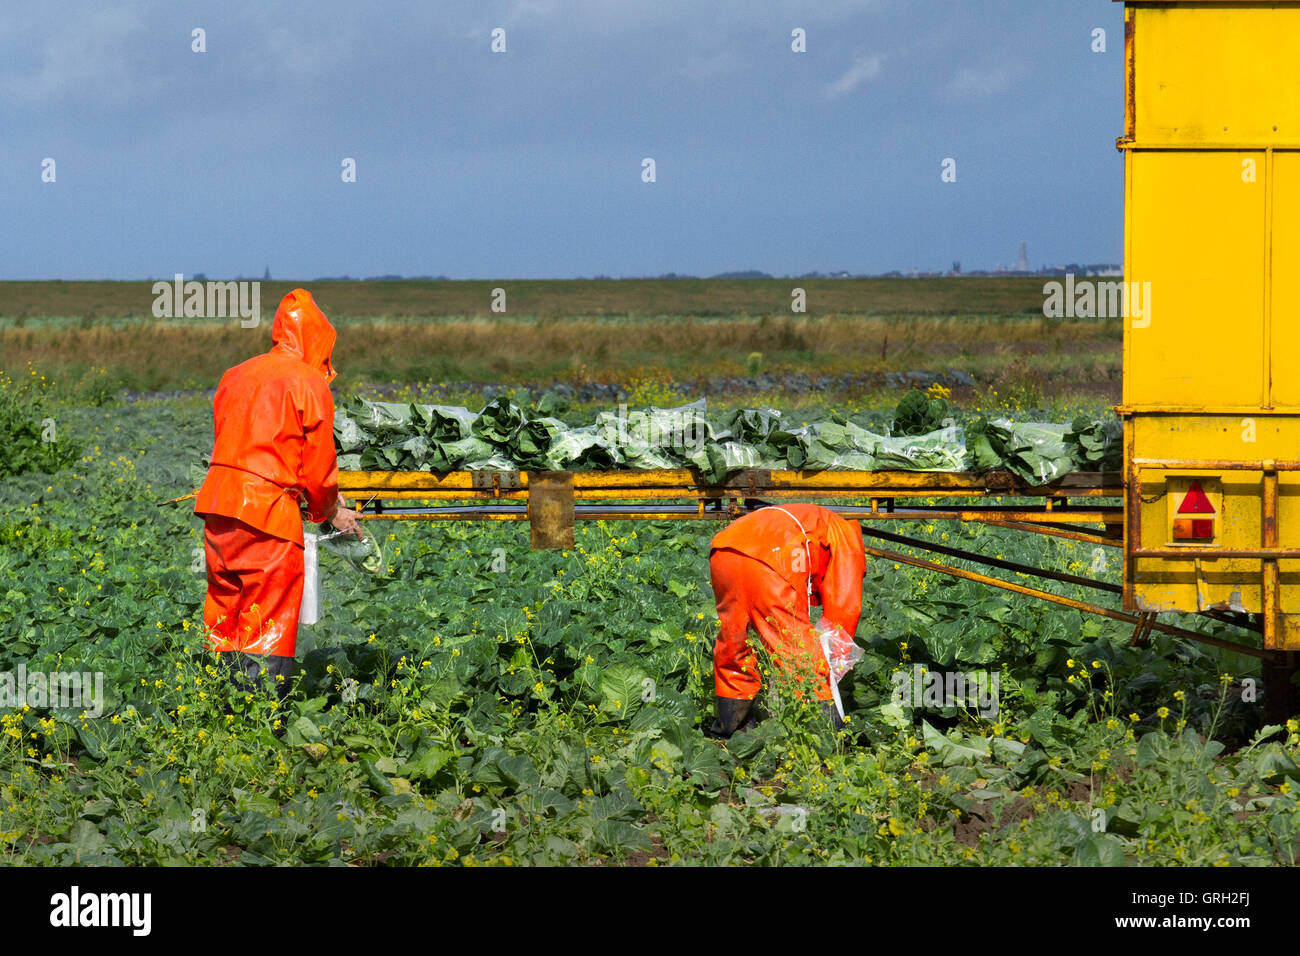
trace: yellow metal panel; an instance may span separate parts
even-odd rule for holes
[[[1130,421],[1139,458],[1197,458],[1255,462],[1295,460],[1300,446],[1300,416],[1215,416],[1138,414]],[[1262,610],[1263,561],[1258,558],[1202,559],[1199,566],[1191,559],[1130,558],[1136,598],[1134,609],[1192,611],[1212,605],[1233,606],[1257,613]],[[1262,470],[1159,469],[1143,468],[1139,487],[1141,540],[1143,548],[1166,547],[1170,515],[1169,492],[1186,487],[1171,476],[1193,476],[1217,479],[1204,490],[1222,492],[1221,499],[1212,494],[1219,512],[1214,547],[1249,549],[1262,547]],[[1278,472],[1277,548],[1300,548],[1300,471]],[[1279,560],[1281,611],[1300,615],[1300,559]],[[1194,556],[1199,546],[1187,545],[1186,552]],[[1293,628],[1300,648],[1300,627]]]
[[[875,497],[978,497],[994,494],[1003,497],[1044,497],[1048,490],[1071,499],[1083,497],[1118,497],[1123,493],[1119,473],[1080,473],[1067,475],[1048,486],[1029,486],[1007,472],[965,473],[892,471],[832,471],[810,472],[779,470],[768,472],[765,481],[751,487],[736,477],[722,486],[702,485],[691,471],[625,470],[602,472],[578,472],[572,477],[576,497],[588,499],[702,497],[741,497],[753,491],[762,496]],[[423,498],[491,498],[525,500],[528,496],[530,472],[520,472],[518,490],[474,488],[471,472],[453,472],[442,475],[425,472],[382,472],[340,471],[339,491],[364,499],[375,493],[380,499]]]
[[[1300,283],[1296,282],[1300,274],[1300,152],[1275,152],[1273,156],[1272,183],[1271,327],[1271,364],[1272,396],[1274,405],[1300,405]]]
[[[1126,281],[1144,296],[1147,315],[1125,322],[1124,404],[1153,407],[1172,405],[1202,406],[1206,404],[1258,406],[1263,400],[1265,187],[1259,182],[1244,182],[1242,160],[1253,157],[1261,167],[1264,153],[1159,151],[1129,153],[1128,253]]]
[[[469,491],[473,486],[470,472],[452,472],[442,475],[426,472],[340,471],[338,485],[340,491],[349,493],[382,490],[386,497],[389,492],[444,489]]]
[[[1300,6],[1287,3],[1173,3],[1156,6],[1140,5],[1128,11],[1132,28],[1135,138],[1139,143],[1239,143],[1300,142],[1300,86],[1291,80],[1300,57]]]

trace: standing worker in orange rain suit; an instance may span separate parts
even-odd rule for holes
[[[334,403],[328,384],[335,376],[330,359],[337,333],[306,290],[297,288],[284,297],[274,317],[271,349],[225,372],[214,398],[215,439],[210,467],[193,510],[205,519],[205,546],[208,589],[203,613],[209,640],[237,688],[248,688],[265,667],[282,699],[289,689],[304,580],[304,540],[299,498],[305,503],[309,519],[362,537],[358,513],[347,508],[337,492],[338,473],[333,436]]]
[[[819,506],[805,503],[766,507],[741,517],[715,536],[711,541],[710,569],[721,630],[714,651],[716,704],[716,719],[709,733],[725,739],[743,726],[753,726],[752,704],[761,686],[755,653],[747,644],[747,632],[754,629],[779,668],[799,682],[814,682],[816,697],[842,727],[832,699],[828,664],[810,617],[812,603],[823,606],[823,620],[839,626],[852,637],[860,619],[865,558],[860,527]]]

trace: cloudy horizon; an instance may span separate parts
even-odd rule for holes
[[[1113,146],[1123,122],[1123,6],[1106,0],[979,0],[784,0],[754,11],[734,0],[699,8],[673,0],[648,5],[577,0],[522,0],[406,6],[339,2],[206,5],[142,0],[122,9],[70,1],[7,13],[0,25],[0,203],[7,225],[0,279],[140,279],[175,275],[245,276],[438,275],[470,279],[718,273],[754,269],[778,275],[840,270],[858,273],[1011,267],[1021,240],[1028,244],[1030,268],[1122,258],[1123,162]],[[955,182],[941,177],[947,159],[955,162]],[[1097,29],[1105,30],[1106,52],[1095,52]]]

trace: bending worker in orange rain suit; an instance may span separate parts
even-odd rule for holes
[[[810,615],[811,604],[822,604],[824,621],[840,626],[852,637],[860,619],[865,558],[860,527],[815,504],[791,504],[766,507],[741,517],[711,539],[710,569],[721,630],[714,650],[716,717],[710,734],[725,738],[755,721],[750,710],[761,685],[755,652],[747,645],[747,632],[754,629],[778,667],[799,682],[813,682],[816,696],[841,727],[832,699],[828,665]]]
[[[299,498],[305,502],[310,521],[330,521],[337,529],[361,535],[358,513],[347,508],[337,492],[338,473],[333,436],[334,403],[327,383],[335,377],[330,358],[337,333],[306,290],[298,288],[284,297],[274,317],[271,349],[225,372],[214,398],[215,441],[209,469],[193,510],[205,519],[205,546],[208,589],[203,613],[209,640],[237,688],[246,689],[266,667],[282,698],[289,688],[304,581],[304,540]]]

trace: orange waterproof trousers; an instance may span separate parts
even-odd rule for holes
[[[753,700],[761,687],[757,656],[747,643],[748,630],[754,630],[780,670],[795,682],[797,694],[811,682],[818,700],[831,700],[828,665],[808,615],[806,596],[764,563],[734,550],[716,549],[710,556],[710,571],[721,630],[714,651],[715,691],[719,698]]]
[[[233,518],[216,515],[205,515],[205,548],[208,589],[203,613],[211,649],[218,652],[240,651],[250,654],[294,657],[304,578],[303,548],[294,542],[274,537]]]

